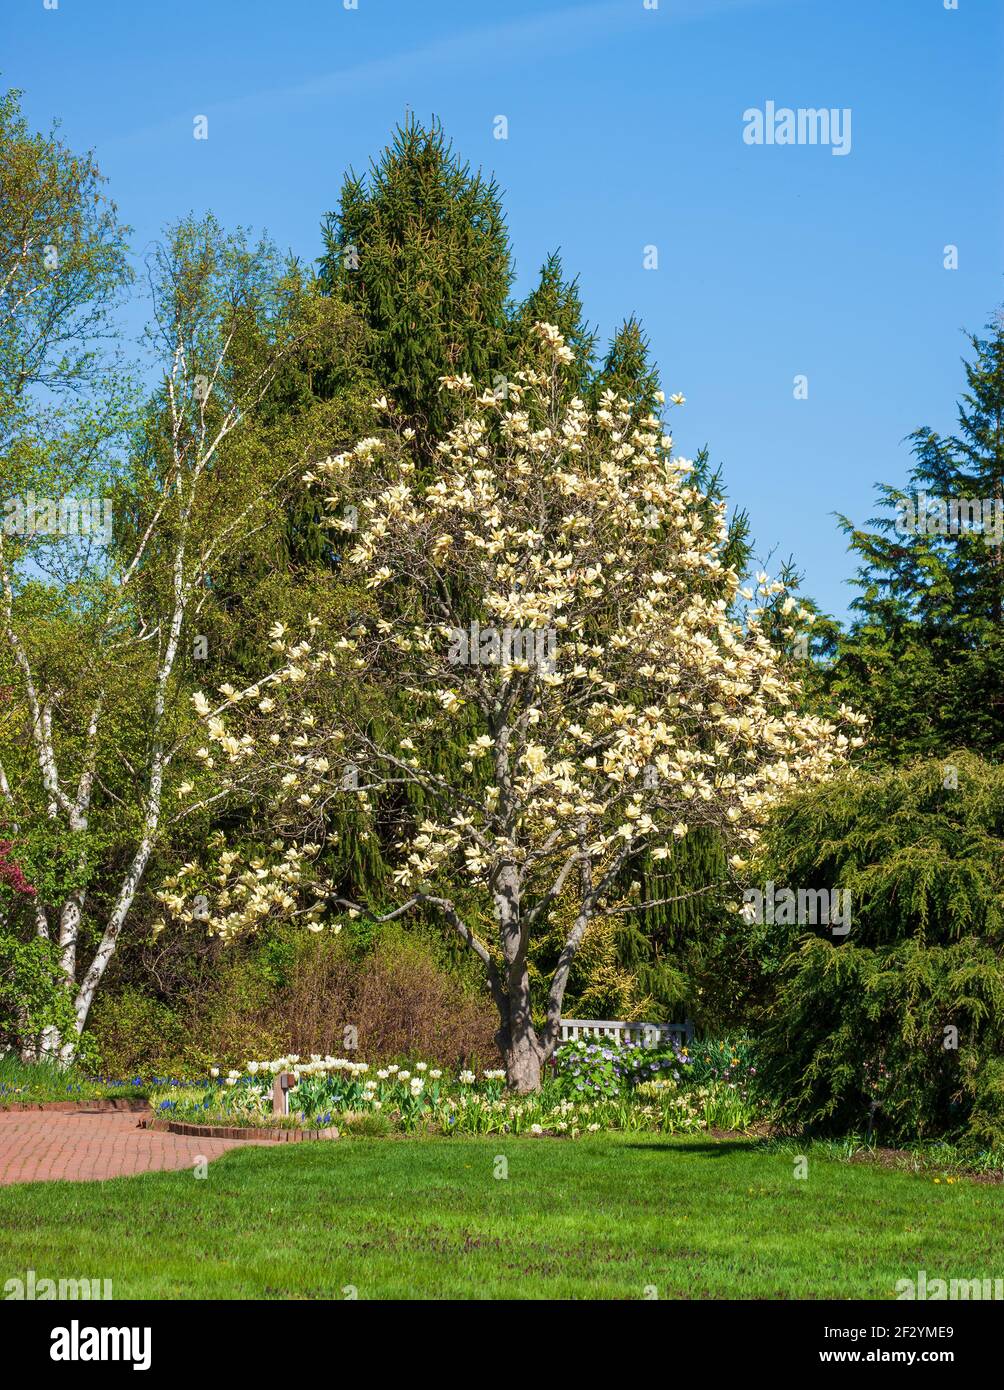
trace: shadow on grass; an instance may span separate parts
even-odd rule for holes
[[[725,1139],[718,1141],[689,1141],[671,1144],[648,1142],[629,1142],[623,1146],[629,1149],[647,1151],[658,1151],[668,1156],[682,1154],[692,1154],[721,1158],[738,1152],[747,1153],[766,1152],[762,1141],[755,1139]]]

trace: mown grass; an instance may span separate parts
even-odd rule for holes
[[[111,1278],[116,1298],[169,1298],[373,1299],[596,1298],[726,1298],[895,1298],[896,1281],[926,1269],[929,1278],[1004,1276],[1003,1189],[962,1180],[949,1185],[924,1177],[810,1156],[808,1178],[797,1179],[793,1158],[752,1142],[610,1134],[578,1139],[369,1139],[237,1150],[209,1166],[207,1178],[173,1172],[88,1184],[34,1184],[0,1188],[0,1282],[34,1268],[37,1277]]]

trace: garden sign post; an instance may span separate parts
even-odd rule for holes
[[[289,1091],[298,1084],[294,1074],[290,1072],[280,1072],[275,1075],[273,1083],[273,1115],[289,1115]]]

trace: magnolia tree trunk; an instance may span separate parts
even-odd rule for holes
[[[498,1042],[505,1059],[508,1085],[517,1092],[525,1094],[539,1089],[544,1052],[533,1028],[530,987],[527,961],[528,931],[520,909],[520,880],[516,865],[506,865],[499,873],[494,898],[500,940],[506,964],[504,988],[497,995],[501,1021]]]
[[[505,1061],[508,1086],[519,1093],[524,1094],[539,1090],[541,1082],[541,1070],[545,1059],[545,1052],[532,1025],[529,977],[524,963],[514,980],[510,972],[507,1017],[503,1018],[497,1039]]]
[[[510,1040],[505,1050],[505,1058],[508,1086],[522,1095],[540,1090],[542,1065],[544,1061],[543,1051],[532,1029]]]

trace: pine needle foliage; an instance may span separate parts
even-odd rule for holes
[[[841,941],[820,928],[770,927],[767,954],[777,978],[777,995],[763,1014],[760,1048],[762,1068],[787,1123],[834,1132],[862,1131],[871,1118],[883,1140],[951,1134],[991,1147],[1004,1143],[1004,770],[961,751],[945,759],[850,776],[822,790],[802,796],[777,817],[758,869],[778,886],[847,890],[851,901],[851,931]]]

